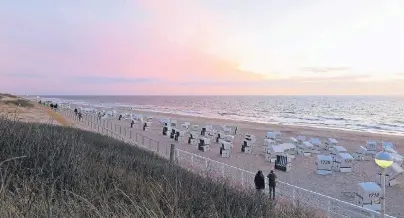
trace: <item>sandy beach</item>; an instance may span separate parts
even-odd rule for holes
[[[210,151],[204,152],[199,151],[196,146],[190,145],[182,142],[177,144],[177,148],[253,172],[261,169],[266,175],[274,167],[273,163],[265,162],[263,148],[263,140],[267,131],[280,131],[282,134],[282,138],[286,143],[289,137],[296,137],[303,134],[307,137],[317,137],[324,141],[330,137],[337,139],[340,145],[344,146],[349,152],[355,152],[360,145],[365,145],[367,140],[388,141],[393,142],[399,152],[404,153],[403,137],[401,136],[338,130],[319,128],[263,124],[248,122],[239,122],[227,120],[175,115],[176,114],[169,114],[117,109],[118,113],[125,112],[154,117],[153,124],[150,131],[146,132],[141,130],[140,126],[130,129],[130,120],[118,121],[116,117],[111,123],[122,126],[121,134],[125,131],[127,135],[136,133],[141,134],[161,143],[168,144],[173,143],[172,139],[162,135],[162,128],[157,119],[165,118],[169,118],[177,121],[179,125],[184,122],[189,122],[192,124],[204,125],[208,124],[219,125],[237,126],[240,132],[235,138],[234,145],[231,158],[222,158],[219,154],[219,144],[212,143]],[[292,162],[292,170],[289,172],[276,171],[280,180],[307,189],[342,200],[347,202],[354,203],[354,194],[357,190],[358,183],[363,182],[376,181],[376,175],[379,170],[373,160],[367,161],[355,161],[353,167],[353,173],[344,173],[336,172],[332,175],[322,176],[316,174],[316,164],[315,166],[316,155],[314,154],[310,157],[297,156]],[[401,203],[404,198],[404,184],[392,187],[387,187],[387,214],[399,217],[404,217],[404,208],[401,207]],[[252,154],[245,154],[241,152],[241,144],[245,133],[254,134],[257,138],[257,144],[254,148]],[[289,190],[284,190],[280,187],[280,192]]]

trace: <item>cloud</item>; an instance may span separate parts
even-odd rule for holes
[[[305,72],[320,73],[328,73],[341,72],[350,70],[353,68],[345,67],[305,67],[301,68],[301,71]]]
[[[291,77],[288,79],[293,81],[300,82],[306,82],[304,83],[310,82],[308,83],[317,82],[325,82],[329,83],[338,82],[357,82],[372,78],[370,77],[372,76],[363,74],[364,75],[346,75],[334,76],[314,77]]]
[[[157,79],[145,78],[133,78],[113,77],[105,77],[85,76],[78,76],[80,77],[66,78],[69,80],[75,83],[82,83],[89,84],[87,83],[98,84],[135,84],[154,83],[159,81]]]

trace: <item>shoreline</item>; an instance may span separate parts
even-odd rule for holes
[[[363,131],[359,130],[334,127],[318,126],[309,125],[305,126],[304,124],[298,125],[300,124],[295,124],[275,123],[267,122],[253,121],[238,119],[213,117],[193,115],[182,114],[167,112],[161,112],[146,110],[137,109],[135,110],[116,107],[118,108],[110,108],[113,109],[118,109],[126,111],[133,111],[139,113],[146,113],[162,115],[177,116],[181,117],[198,118],[203,119],[218,120],[234,122],[240,122],[244,123],[264,125],[271,126],[278,126],[295,127],[299,127],[297,128],[303,127],[322,130],[324,129],[329,130],[333,130],[351,132],[355,133],[376,134],[403,137],[404,139],[404,133],[393,133],[387,132],[367,131]]]
[[[214,123],[220,122],[230,126],[239,126],[240,129],[247,128],[251,128],[259,130],[276,131],[287,132],[291,131],[295,132],[299,130],[303,132],[314,132],[318,131],[327,132],[331,132],[336,133],[336,135],[342,134],[359,135],[365,137],[369,137],[368,141],[369,140],[375,140],[379,141],[378,138],[400,138],[400,141],[404,139],[404,135],[396,134],[381,133],[377,132],[376,133],[370,132],[342,129],[322,127],[304,126],[289,124],[278,124],[264,123],[248,121],[243,121],[235,120],[220,118],[212,118],[199,116],[181,115],[173,113],[155,112],[139,110],[128,110],[125,108],[116,108],[117,110],[122,111],[132,111],[135,113],[144,114],[142,115],[158,116],[158,118],[166,118],[183,120],[186,119],[199,121],[203,120],[207,125],[209,122]],[[365,141],[362,143],[366,143]]]
[[[49,98],[49,100],[56,101],[66,104],[78,105],[89,108],[106,108],[110,109],[119,108],[125,108],[125,110],[131,110],[140,111],[143,113],[154,113],[172,115],[177,115],[191,117],[200,117],[208,119],[217,119],[229,121],[251,122],[259,124],[279,125],[288,126],[298,126],[339,130],[344,130],[364,133],[381,134],[397,136],[404,136],[404,120],[396,113],[390,114],[385,118],[381,111],[375,109],[363,112],[363,108],[359,106],[358,113],[354,112],[346,111],[346,107],[341,109],[337,108],[332,109],[337,111],[344,110],[341,112],[335,112],[321,109],[316,112],[312,112],[306,109],[300,110],[300,106],[289,114],[288,109],[263,110],[251,108],[247,110],[244,108],[237,110],[229,109],[232,105],[223,106],[217,107],[213,106],[209,109],[203,108],[199,104],[191,107],[185,106],[183,101],[180,105],[169,103],[168,105],[152,101],[143,101],[137,102],[136,99],[129,101],[123,101],[105,98],[106,99],[92,100],[87,98],[81,99],[68,98],[66,99],[60,96],[44,96],[44,99]],[[369,105],[375,104],[370,102]]]
[[[129,106],[116,105],[116,106],[97,104],[88,103],[84,105],[84,104],[67,103],[67,104],[79,106],[84,107],[90,107],[99,109],[103,109],[118,110],[127,112],[146,113],[164,115],[184,117],[203,119],[218,120],[233,122],[244,122],[253,124],[273,126],[300,127],[309,127],[315,129],[324,129],[341,131],[345,131],[359,133],[364,133],[386,135],[404,137],[404,132],[394,132],[382,131],[362,130],[345,128],[341,127],[337,127],[322,125],[313,125],[309,123],[305,124],[306,123],[297,124],[295,123],[291,124],[283,123],[275,121],[274,122],[262,121],[254,121],[242,119],[232,118],[227,118],[216,116],[205,116],[201,114],[195,115],[186,114],[182,113],[175,113],[171,112],[157,111],[146,109],[133,109]]]

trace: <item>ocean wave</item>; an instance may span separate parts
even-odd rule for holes
[[[218,118],[230,120],[245,121],[263,123],[293,125],[352,130],[358,131],[388,133],[399,133],[404,134],[404,120],[396,113],[387,111],[383,111],[389,119],[387,120],[382,117],[376,116],[369,116],[369,114],[379,114],[378,109],[371,105],[372,103],[366,102],[364,107],[362,103],[357,106],[355,101],[341,105],[331,105],[326,108],[315,108],[314,111],[307,111],[307,107],[311,106],[310,99],[302,99],[305,101],[292,106],[286,100],[280,105],[275,108],[268,108],[267,104],[262,107],[255,107],[255,103],[249,106],[238,108],[237,112],[234,112],[233,108],[237,107],[240,103],[230,104],[218,104],[216,98],[214,106],[210,101],[199,102],[195,104],[189,105],[189,100],[184,101],[180,99],[162,102],[160,98],[156,98],[154,103],[151,96],[146,102],[134,97],[129,101],[117,103],[113,102],[114,98],[109,97],[102,100],[102,96],[92,99],[77,97],[73,99],[65,99],[59,96],[51,99],[57,101],[63,101],[79,105],[90,105],[97,107],[101,106],[110,108],[123,107],[141,111],[183,115],[197,117]],[[208,110],[204,108],[213,109]]]

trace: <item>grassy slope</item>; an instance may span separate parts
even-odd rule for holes
[[[148,152],[116,140],[97,134],[64,127],[16,122],[0,118],[0,217],[275,217],[279,218],[314,217],[311,213],[288,205],[277,205],[275,210],[272,203],[266,200],[260,205],[252,194],[243,193],[231,188],[221,181],[213,181],[188,172],[178,167],[170,166],[168,161]]]

